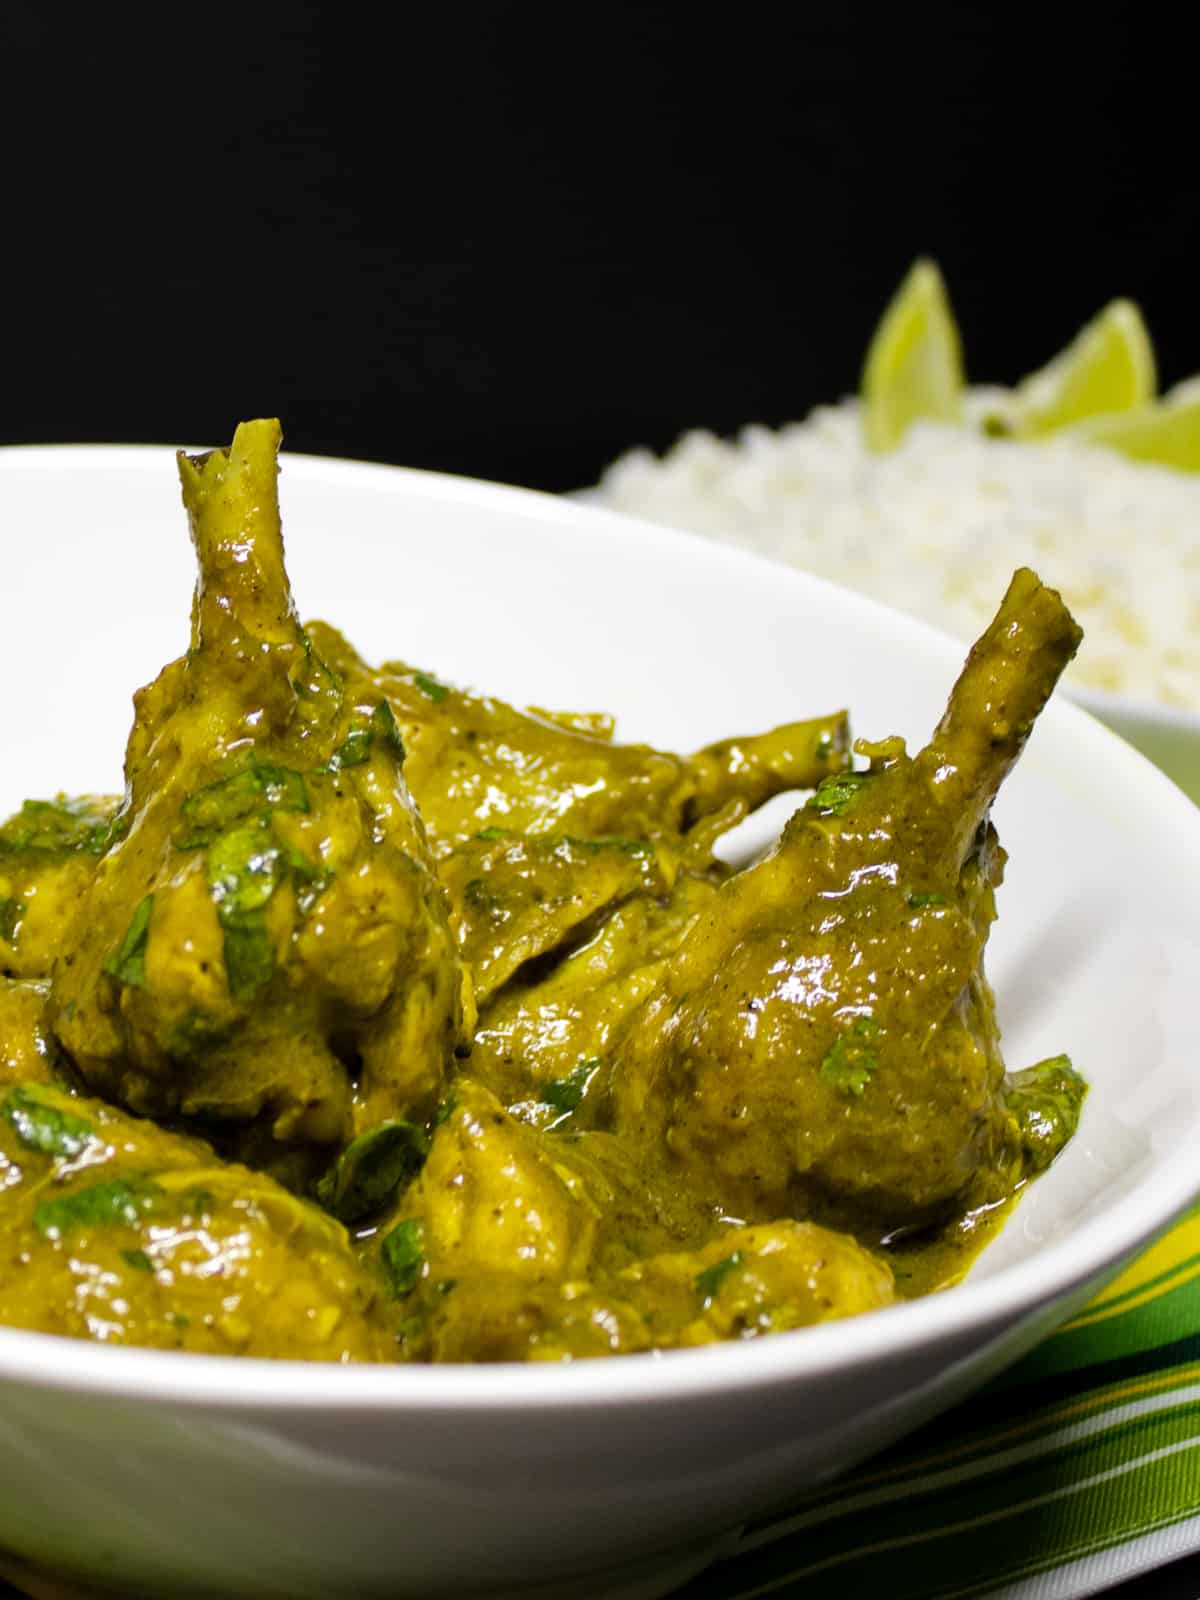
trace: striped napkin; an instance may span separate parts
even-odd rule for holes
[[[1004,1600],[1073,1600],[1200,1548],[1200,1204],[1056,1335],[966,1402],[847,1477],[799,1499],[789,1513],[744,1530],[728,1558],[675,1593],[673,1600],[800,1600],[955,1600],[968,1596]],[[0,1599],[89,1600],[85,1591],[23,1570],[0,1556]]]

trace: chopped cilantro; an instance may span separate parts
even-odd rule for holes
[[[145,1251],[140,1249],[123,1249],[120,1253],[123,1260],[134,1270],[146,1273],[153,1273],[155,1269],[152,1261]]]
[[[538,1093],[539,1100],[564,1114],[575,1112],[581,1102],[588,1086],[601,1064],[599,1057],[581,1061],[565,1078],[546,1081],[539,1086]]]
[[[374,708],[368,721],[353,725],[344,741],[330,758],[324,771],[332,773],[365,763],[369,758],[379,738],[399,762],[403,762],[405,755],[404,744],[390,704],[382,700]]]
[[[430,699],[435,704],[441,703],[450,693],[450,688],[430,675],[423,672],[418,672],[413,680],[416,687]]]
[[[333,772],[363,764],[368,760],[374,743],[373,735],[369,727],[352,728],[343,742],[329,759],[327,770]]]
[[[123,832],[113,814],[115,801],[91,797],[70,797],[61,795],[54,801],[26,800],[18,813],[0,826],[0,852],[63,854],[78,853],[100,855]]]
[[[694,1279],[694,1287],[696,1292],[707,1306],[716,1295],[725,1279],[742,1264],[744,1257],[740,1250],[735,1249],[730,1255],[698,1273]]]
[[[839,1036],[822,1060],[819,1069],[820,1077],[845,1094],[862,1096],[878,1064],[878,1055],[873,1047],[884,1035],[886,1030],[871,1016],[865,1015],[857,1018],[848,1030]]]
[[[11,944],[15,942],[17,928],[22,918],[23,907],[21,902],[12,898],[0,898],[0,939]]]
[[[239,1000],[254,998],[270,981],[275,971],[274,947],[262,913],[250,913],[225,921],[223,951],[230,993]]]
[[[208,848],[207,877],[224,935],[224,956],[230,992],[236,999],[250,999],[271,981],[275,967],[274,948],[263,912],[285,876],[289,864],[283,848],[275,841],[266,818],[221,833]]]
[[[806,805],[806,811],[819,816],[841,816],[851,806],[864,786],[870,782],[875,775],[870,772],[847,771],[828,776],[822,780]]]
[[[259,821],[224,832],[208,847],[207,874],[212,897],[217,906],[220,919],[226,923],[241,915],[260,910],[267,905],[284,877],[287,863],[284,854],[265,821]]]
[[[74,1229],[88,1226],[137,1225],[143,1216],[154,1207],[164,1193],[159,1186],[148,1181],[117,1179],[99,1183],[57,1198],[40,1202],[35,1208],[33,1218],[36,1229],[45,1236],[58,1237]]]
[[[457,1098],[452,1094],[439,1105],[434,1118],[434,1126],[441,1126],[447,1122],[457,1109]]]
[[[224,957],[231,995],[239,999],[250,999],[270,982],[275,970],[274,946],[265,918],[266,908],[281,885],[289,879],[295,884],[297,905],[306,914],[331,882],[332,870],[312,863],[300,850],[276,839],[269,810],[238,819],[223,831],[196,836],[207,845],[206,872],[210,891],[224,935]],[[286,803],[275,809],[299,809],[300,795],[273,781],[266,793],[283,795]],[[300,778],[281,769],[259,767],[247,770],[261,779],[264,773]],[[303,790],[303,809],[307,809],[307,790]]]
[[[133,987],[145,987],[145,959],[149,938],[153,899],[153,895],[147,895],[137,906],[121,944],[105,961],[103,971],[122,984]]]
[[[187,823],[174,840],[177,848],[188,850],[210,844],[219,833],[256,813],[265,814],[273,810],[306,814],[310,808],[307,785],[302,773],[272,764],[253,762],[238,772],[201,788],[186,799],[179,810]]]
[[[0,1106],[0,1113],[12,1126],[20,1143],[27,1148],[55,1157],[72,1158],[80,1154],[96,1137],[90,1122],[42,1101],[34,1089],[19,1085],[11,1089]]]
[[[946,897],[938,891],[910,893],[907,896],[907,903],[910,908],[917,910],[932,907],[941,907],[947,904]]]
[[[381,1257],[389,1288],[394,1297],[401,1298],[412,1292],[418,1282],[425,1259],[422,1225],[418,1219],[410,1218],[398,1224],[384,1239],[381,1246]]]
[[[282,847],[283,858],[296,891],[297,904],[302,913],[307,914],[332,881],[336,874],[331,866],[314,864],[300,851],[284,843]]]
[[[652,841],[642,838],[634,838],[612,835],[598,835],[589,837],[561,835],[554,843],[578,849],[594,852],[609,849],[636,856],[651,854],[655,851]]]
[[[492,842],[515,836],[508,830],[492,825],[485,827],[474,835],[475,840]]]
[[[372,714],[372,727],[375,734],[383,739],[385,743],[392,751],[398,761],[404,762],[406,754],[403,739],[390,702],[385,700],[378,703]]]
[[[401,1186],[420,1170],[428,1151],[428,1140],[420,1127],[403,1119],[383,1123],[354,1139],[316,1186],[316,1196],[322,1204],[343,1222],[353,1222],[379,1209],[392,1199]]]

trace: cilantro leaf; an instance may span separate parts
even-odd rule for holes
[[[31,1088],[19,1085],[11,1089],[0,1106],[0,1113],[11,1125],[20,1143],[27,1148],[55,1157],[72,1158],[80,1154],[96,1137],[91,1124],[69,1112],[43,1102]]]
[[[876,775],[868,771],[857,772],[847,771],[827,776],[822,780],[806,804],[805,811],[818,816],[839,816],[845,813],[854,802],[865,785]]]
[[[907,903],[910,908],[917,910],[927,908],[942,907],[947,904],[946,898],[942,893],[935,891],[928,892],[916,892],[907,894]]]
[[[15,943],[17,928],[22,918],[23,906],[21,901],[11,898],[0,898],[0,939],[11,944]]]
[[[18,813],[0,826],[0,854],[32,852],[57,855],[77,853],[99,855],[125,830],[114,816],[116,801],[88,796],[70,797],[61,794],[54,801],[26,800]]]
[[[420,1127],[403,1119],[383,1123],[354,1139],[316,1186],[316,1196],[321,1203],[343,1222],[354,1222],[383,1207],[422,1167],[428,1151],[428,1140]]]
[[[425,1261],[423,1229],[419,1219],[410,1218],[398,1224],[384,1239],[381,1246],[381,1258],[390,1291],[395,1298],[403,1298],[415,1288]]]
[[[363,764],[368,760],[374,743],[373,734],[369,728],[352,728],[343,742],[329,760],[328,771],[333,772]]]
[[[716,1295],[725,1279],[744,1262],[742,1250],[736,1249],[730,1255],[698,1273],[694,1279],[694,1289],[707,1306]]]
[[[612,849],[622,853],[636,856],[652,854],[654,850],[653,842],[647,839],[612,835],[597,835],[589,837],[561,835],[554,843],[594,853],[607,849]]]
[[[414,675],[414,685],[435,704],[441,703],[451,692],[449,688],[427,673],[419,672]]]
[[[820,1077],[831,1084],[842,1093],[861,1097],[878,1065],[878,1055],[873,1046],[884,1037],[886,1031],[872,1016],[864,1015],[857,1018],[848,1030],[838,1037],[822,1059],[819,1070]]]
[[[291,769],[268,763],[253,762],[237,772],[197,790],[183,802],[179,812],[188,823],[173,840],[177,848],[187,850],[209,845],[218,834],[256,813],[262,815],[274,810],[306,814],[311,808],[304,775]]]
[[[116,1179],[93,1185],[58,1198],[40,1202],[35,1208],[33,1219],[35,1227],[43,1236],[60,1237],[75,1228],[120,1225],[136,1227],[146,1213],[152,1210],[164,1193],[159,1186],[149,1181]]]
[[[324,770],[333,773],[362,764],[368,760],[379,740],[401,764],[405,758],[405,748],[391,705],[386,701],[379,701],[372,711],[369,720],[352,727],[343,742],[330,758]]]
[[[155,1269],[152,1261],[145,1251],[140,1249],[123,1249],[120,1253],[122,1259],[134,1270],[146,1273],[153,1273]]]
[[[564,1114],[569,1114],[575,1111],[582,1101],[588,1086],[601,1064],[600,1058],[590,1058],[579,1063],[565,1078],[546,1081],[539,1086],[538,1093],[539,1100]]]
[[[372,726],[374,731],[390,748],[398,761],[402,763],[407,758],[403,739],[390,702],[383,700],[378,703],[372,715]]]
[[[252,913],[227,920],[224,928],[223,951],[230,993],[237,999],[251,999],[268,985],[275,972],[275,957],[273,944],[263,915]]]
[[[265,909],[285,876],[288,864],[285,852],[275,840],[266,818],[236,827],[218,836],[208,847],[207,878],[224,936],[224,956],[230,992],[237,999],[250,999],[270,982],[275,970],[274,948],[265,919]]]
[[[123,984],[133,987],[145,987],[145,957],[149,939],[153,894],[146,896],[137,906],[121,944],[106,960],[103,967],[104,972]]]
[[[332,870],[312,863],[295,847],[277,840],[269,812],[237,822],[208,840],[206,867],[209,888],[224,935],[224,957],[231,995],[239,999],[250,999],[269,983],[275,971],[275,947],[264,915],[278,888],[289,879],[295,884],[297,905],[306,914],[331,882]]]
[[[208,848],[207,873],[210,889],[221,922],[227,925],[239,916],[263,909],[269,902],[285,875],[286,860],[267,823],[263,820],[232,829],[220,835]]]

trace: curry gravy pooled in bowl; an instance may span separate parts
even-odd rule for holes
[[[189,650],[136,695],[122,797],[31,800],[0,831],[0,1320],[13,1327],[159,1349],[348,1362],[552,1361],[749,1339],[877,1309],[956,1282],[1022,1187],[1048,1166],[1074,1131],[1085,1086],[1064,1055],[1006,1072],[983,956],[1006,858],[989,810],[1081,636],[1057,594],[1020,569],[970,654],[927,745],[911,754],[898,736],[852,743],[847,715],[803,688],[796,722],[723,738],[687,756],[617,742],[606,715],[519,710],[398,660],[373,668],[329,624],[300,625],[285,569],[276,487],[278,423],[243,423],[228,450],[178,460],[198,568]],[[793,791],[805,798],[764,857],[737,871],[715,854],[719,840],[770,798]]]

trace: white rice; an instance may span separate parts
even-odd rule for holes
[[[1146,701],[1200,710],[1200,476],[1131,462],[1112,452],[1054,439],[1038,445],[988,437],[973,429],[919,423],[894,453],[873,456],[862,445],[857,404],[848,400],[776,431],[750,425],[732,442],[702,431],[690,432],[662,459],[635,449],[609,467],[594,498],[612,508],[724,539],[861,590],[970,639],[987,624],[1016,565],[1028,565],[1063,594],[1085,630],[1085,644],[1070,672],[1074,683]],[[981,389],[969,397],[974,416],[1004,397]]]

